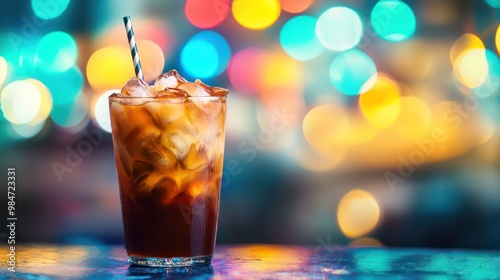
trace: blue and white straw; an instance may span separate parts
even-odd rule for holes
[[[143,74],[141,65],[138,51],[132,26],[130,16],[126,16],[123,18],[126,30],[129,43],[131,51],[132,58],[134,63],[135,71],[137,78],[144,80],[144,76]]]

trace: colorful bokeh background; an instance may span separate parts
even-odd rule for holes
[[[201,78],[205,83],[229,88],[226,151],[218,239],[218,243],[292,243],[316,245],[332,244],[490,248],[500,248],[500,58],[500,0],[425,0],[415,1],[381,0],[328,1],[320,0],[234,0],[138,1],[12,0],[3,2],[0,11],[0,128],[1,168],[16,167],[18,176],[17,209],[19,216],[18,240],[38,242],[89,243],[123,243],[119,197],[111,141],[107,96],[121,88],[135,74],[121,17],[131,15],[145,78],[150,83],[165,70],[176,69],[188,79]],[[6,196],[1,196],[1,205],[7,205]]]

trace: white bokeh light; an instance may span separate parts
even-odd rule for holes
[[[103,93],[97,100],[94,106],[94,119],[101,129],[109,133],[111,133],[110,115],[108,101],[108,97],[112,94],[121,91],[117,89],[114,90],[110,90]]]

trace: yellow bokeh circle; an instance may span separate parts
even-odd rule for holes
[[[373,86],[359,97],[359,106],[363,114],[370,123],[375,127],[381,129],[387,128],[393,124],[398,117],[400,109],[400,91],[398,86],[395,81],[387,77],[379,75]]]
[[[36,116],[27,124],[34,126],[39,124],[45,121],[48,117],[53,107],[53,101],[52,96],[48,88],[41,81],[34,79],[30,78],[25,80],[30,83],[36,87],[40,95],[41,100],[40,104],[40,108]]]
[[[19,80],[7,84],[2,90],[0,94],[0,105],[5,118],[10,122],[14,124],[27,124],[33,121],[39,113],[42,100],[41,94],[35,85],[25,80]]]
[[[269,55],[262,65],[262,69],[260,73],[259,82],[258,86],[261,90],[267,88],[272,88],[284,86],[302,88],[303,84],[303,79],[304,75],[300,63],[295,60],[284,54],[276,54]]]
[[[400,112],[397,119],[391,127],[391,132],[396,134],[390,137],[396,137],[401,144],[406,143],[414,146],[415,139],[422,139],[428,135],[431,124],[433,120],[431,112],[426,102],[415,96],[402,96],[400,99]]]
[[[97,91],[103,91],[115,88],[122,88],[129,79],[134,76],[134,67],[129,49],[125,47],[116,45],[112,45],[100,49],[94,52],[89,59],[86,67],[87,79],[92,88]]]
[[[455,61],[453,65],[453,72],[457,80],[462,84],[470,88],[476,88],[480,86],[485,82],[488,77],[489,68],[487,59],[485,49],[474,48],[476,49],[469,49],[461,53]]]
[[[374,197],[369,193],[363,190],[355,189],[346,194],[339,203],[337,215],[337,219],[341,230],[347,237],[356,238],[366,234],[373,230],[378,224],[380,216],[380,209],[378,204]]]
[[[270,26],[277,20],[279,16],[281,11],[280,2],[277,0],[234,0],[232,6],[232,13],[236,21],[241,25],[246,28],[259,30],[264,29]]]
[[[450,60],[453,65],[455,62],[463,52],[473,49],[483,49],[485,48],[484,44],[480,38],[474,34],[468,33],[466,33],[457,39],[450,50]]]
[[[498,53],[500,54],[500,23],[499,26],[498,25],[495,38],[495,42]]]
[[[314,108],[308,112],[303,121],[303,131],[305,139],[313,148],[319,152],[324,152],[328,153],[340,148],[346,147],[342,144],[343,135],[347,133],[349,128],[348,115],[342,106],[331,104],[326,105],[322,105]]]

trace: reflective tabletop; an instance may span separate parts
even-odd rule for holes
[[[185,279],[309,279],[352,278],[371,279],[375,278],[428,279],[500,279],[500,251],[484,251],[449,249],[370,248],[370,247],[303,246],[247,244],[243,245],[218,245],[211,266],[172,269],[136,267],[129,265],[124,247],[117,246],[81,246],[42,244],[22,244],[15,247],[15,273],[8,270],[8,254],[2,253],[0,258],[1,262],[0,279],[162,279],[166,278]],[[1,246],[2,252],[9,252],[9,248]]]

